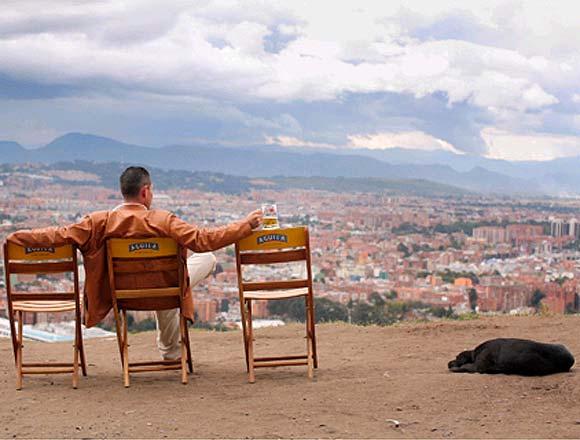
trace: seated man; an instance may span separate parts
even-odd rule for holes
[[[262,220],[261,211],[257,210],[251,213],[243,220],[218,228],[201,228],[183,221],[169,211],[150,209],[153,196],[151,179],[148,171],[141,167],[129,167],[120,176],[120,185],[124,203],[109,211],[94,212],[86,216],[78,223],[62,227],[52,227],[40,229],[18,231],[8,236],[7,240],[21,246],[76,244],[82,252],[86,274],[84,291],[85,297],[85,322],[87,327],[94,326],[106,316],[112,307],[106,256],[106,240],[112,238],[152,237],[156,236],[172,238],[183,247],[195,252],[187,261],[192,285],[197,284],[212,272],[215,264],[215,257],[209,252],[229,245],[251,234],[252,230],[260,226]],[[179,317],[176,309],[156,311],[156,318],[158,333],[158,347],[164,359],[175,359],[180,356],[179,331]],[[190,287],[188,285],[183,302],[183,312],[186,318],[193,320],[193,304]],[[135,288],[140,288],[139,280],[134,277],[129,282],[133,283]],[[185,278],[188,272],[184,270]]]

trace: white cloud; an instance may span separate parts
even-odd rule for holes
[[[541,131],[548,111],[570,101],[580,102],[577,85],[580,70],[580,34],[577,30],[577,1],[537,2],[442,0],[435,2],[404,0],[384,2],[361,0],[355,3],[320,0],[315,2],[207,0],[201,2],[141,0],[121,2],[110,0],[79,2],[75,0],[50,0],[0,1],[0,80],[4,74],[17,80],[70,87],[77,96],[149,94],[169,103],[185,102],[182,112],[199,102],[219,102],[204,107],[227,108],[227,117],[257,131],[254,137],[280,135],[282,143],[305,142],[300,122],[288,114],[255,117],[240,110],[243,105],[327,101],[340,103],[347,94],[397,93],[419,98],[431,95],[444,96],[449,106],[464,105],[484,110],[487,125],[495,126],[496,135],[485,132],[499,143],[500,133],[523,133],[527,130]],[[376,127],[361,127],[362,135],[354,135],[353,144],[392,145],[393,139],[415,148],[467,149],[471,146],[453,145],[424,133],[413,131],[412,124],[402,128],[376,123]],[[285,42],[269,53],[265,43],[274,34],[282,35]],[[482,121],[472,121],[477,132]],[[219,111],[206,110],[219,118]]]
[[[65,20],[67,32],[24,32],[29,17],[24,13],[3,18],[23,33],[0,40],[1,69],[12,76],[31,78],[41,82],[89,86],[94,81],[109,81],[124,88],[135,88],[167,94],[198,95],[246,100],[273,99],[278,101],[339,99],[343,93],[406,92],[418,97],[438,92],[447,94],[450,104],[466,100],[478,107],[518,108],[523,111],[551,105],[559,101],[544,88],[551,76],[562,73],[562,69],[549,60],[539,57],[526,57],[516,51],[454,40],[421,42],[406,37],[404,30],[378,19],[395,13],[399,8],[364,3],[357,7],[332,5],[333,20],[327,20],[329,3],[324,2],[305,11],[297,8],[292,15],[277,5],[249,3],[242,9],[230,2],[208,2],[204,8],[198,9],[176,2],[165,13],[154,7],[148,14],[134,2],[121,7],[112,1],[101,4],[96,23],[87,24],[88,16],[97,6],[64,9],[69,15],[52,17],[52,21]],[[264,39],[278,23],[282,29],[291,29],[298,37],[278,54],[264,52]],[[136,12],[131,27],[134,40],[127,44],[119,25],[132,12]],[[137,38],[151,27],[156,29],[150,38]],[[72,28],[71,15],[81,20],[77,29]],[[221,47],[211,44],[217,40],[227,43]],[[567,76],[577,76],[578,69],[573,68]],[[289,24],[279,22],[286,16]]]
[[[523,134],[513,133],[491,127],[487,127],[482,130],[481,134],[488,147],[487,157],[497,159],[501,159],[513,161],[531,160],[540,161],[544,161],[562,157],[570,157],[580,155],[580,136],[571,136],[543,133]]]
[[[290,135],[303,132],[299,122],[289,114],[266,114],[261,116],[247,112],[231,103],[203,98],[178,96],[167,96],[148,93],[121,93],[116,96],[103,96],[61,97],[48,100],[40,99],[24,99],[0,100],[0,140],[14,140],[26,146],[35,146],[50,142],[57,136],[73,131],[97,134],[136,144],[154,146],[199,142],[238,145],[258,144],[263,142],[263,133]],[[210,121],[218,127],[205,129],[198,121]],[[211,131],[213,138],[207,137]]]
[[[271,145],[277,145],[290,148],[295,147],[308,147],[313,148],[336,149],[336,145],[325,143],[306,141],[302,139],[295,137],[289,136],[279,135],[277,136],[264,136],[266,144]]]
[[[0,131],[2,134],[2,139],[8,139],[13,140],[25,146],[39,146],[44,144],[65,133],[47,125],[46,122],[32,116],[26,116],[16,121],[12,120],[6,120],[6,118],[0,118]]]
[[[449,152],[460,153],[454,146],[447,142],[420,131],[410,131],[406,132],[385,132],[373,134],[348,135],[349,147],[354,148],[378,149],[401,148],[423,150],[429,151],[438,150],[451,151]]]

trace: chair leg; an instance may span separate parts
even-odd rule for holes
[[[23,338],[23,315],[22,311],[18,311],[18,325],[17,348],[16,364],[17,376],[17,380],[16,389],[21,391],[22,387],[23,378],[22,367],[23,362],[22,360]]]
[[[247,314],[246,303],[245,301],[240,305],[241,315],[242,329],[244,349],[246,366],[247,372],[249,372],[249,363],[248,350],[247,319]]]
[[[79,375],[78,373],[79,369],[79,354],[78,335],[78,331],[75,327],[75,335],[73,347],[73,375],[72,379],[73,383],[73,389],[77,389],[78,385],[78,381]],[[77,322],[77,328],[78,326],[78,320]]]
[[[15,322],[16,316],[16,312],[9,312],[9,320],[10,324],[11,336],[13,347],[15,366],[17,365],[18,347],[19,345],[18,340],[18,336],[16,330],[16,326]]]
[[[128,347],[128,339],[127,335],[128,331],[127,326],[127,317],[126,310],[122,310],[123,318],[123,332],[122,353],[123,371],[124,385],[127,389],[130,385],[129,372]]]
[[[312,339],[310,335],[308,335],[307,338],[307,358],[308,366],[307,364],[308,372],[308,377],[309,379],[313,379],[314,373],[313,371],[314,367],[313,358]]]
[[[84,344],[82,332],[82,327],[80,323],[78,324],[79,328],[78,332],[79,336],[78,345],[79,349],[81,365],[82,375],[86,377],[87,375],[87,369],[85,353],[84,348]]]
[[[124,352],[123,345],[124,347],[123,341],[122,326],[121,317],[118,309],[115,303],[114,302],[113,307],[113,308],[115,320],[116,332],[119,351],[120,355],[120,359],[123,366],[123,358]]]
[[[187,369],[187,360],[186,337],[186,333],[187,329],[186,327],[185,318],[180,314],[180,321],[181,339],[180,343],[181,347],[181,366],[182,380],[182,384],[188,384]]]
[[[82,323],[81,316],[80,307],[76,309],[75,320],[75,335],[76,339],[75,346],[79,352],[80,358],[80,363],[83,376],[87,376],[87,371],[83,340],[82,327]]]
[[[247,318],[248,338],[247,342],[248,372],[248,379],[249,383],[255,383],[254,365],[253,342],[253,336],[252,313],[252,301],[247,299]]]
[[[310,298],[305,296],[306,315],[305,326],[306,326],[307,360],[307,373],[309,379],[313,379],[313,355],[312,334],[311,330],[310,307]]]
[[[310,324],[310,333],[312,341],[313,363],[314,368],[317,369],[318,367],[318,361],[316,340],[315,325],[314,297],[309,297],[309,307],[307,311],[307,320]]]
[[[189,332],[187,324],[187,320],[185,320],[185,340],[187,352],[187,360],[189,373],[194,373],[193,361],[192,359],[190,343],[190,339]]]

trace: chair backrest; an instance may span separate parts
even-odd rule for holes
[[[236,258],[240,296],[245,291],[282,290],[300,288],[308,288],[312,293],[312,280],[309,235],[308,228],[304,226],[296,227],[256,231],[236,244]],[[242,267],[246,265],[267,265],[281,263],[299,262],[303,260],[306,264],[307,279],[290,279],[271,281],[259,281],[245,282],[243,278]]]
[[[51,245],[33,246],[20,246],[10,242],[6,242],[3,247],[7,297],[9,302],[18,301],[70,301],[78,298],[79,284],[76,245],[55,246]],[[56,274],[59,273],[73,273],[74,292],[41,292],[23,291],[13,292],[11,282],[11,275],[18,274],[40,275],[45,274]]]
[[[110,285],[114,302],[121,301],[129,308],[131,300],[137,300],[174,297],[179,301],[183,293],[183,271],[184,263],[182,259],[182,249],[173,239],[169,238],[152,237],[150,238],[116,238],[107,240],[107,257]],[[163,274],[172,274],[176,281],[174,285],[159,287],[158,282],[148,287],[147,279],[155,279],[155,273]],[[133,276],[140,278],[139,286],[130,289],[118,287],[119,276]]]

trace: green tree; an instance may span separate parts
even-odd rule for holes
[[[473,313],[474,312],[475,312],[477,308],[478,299],[477,290],[474,288],[470,288],[468,291],[468,295],[470,307]]]
[[[413,303],[410,303],[402,301],[392,301],[387,305],[386,310],[386,316],[387,314],[386,322],[390,324],[404,319],[405,315],[409,310],[413,308]]]
[[[369,301],[372,305],[377,306],[383,306],[385,303],[385,301],[381,295],[377,292],[372,292],[369,298]]]
[[[362,302],[358,302],[354,304],[351,315],[352,323],[362,325],[367,325],[374,324],[378,323],[379,319],[379,315],[378,308],[370,304]]]
[[[289,300],[279,301],[268,301],[268,309],[271,314],[292,321],[304,322],[306,318],[305,302],[303,298],[294,298]],[[315,298],[315,316],[316,322],[324,322],[347,321],[348,313],[347,309],[344,305],[326,298]]]
[[[458,278],[470,278],[473,284],[479,284],[479,279],[475,273],[471,272],[464,272],[466,271],[458,272],[447,269],[443,272],[439,272],[437,275],[441,277],[444,282],[452,284]]]
[[[348,313],[346,308],[344,305],[326,298],[315,298],[315,316],[316,322],[333,322],[340,321],[347,322]]]
[[[430,312],[434,316],[438,318],[450,318],[454,316],[454,313],[450,305],[447,309],[443,307],[437,306],[438,307],[433,307]]]
[[[455,248],[453,249],[458,249],[458,250],[462,248],[462,243],[456,239],[456,238],[452,236],[451,239],[450,243],[450,247]]]
[[[554,281],[560,286],[562,286],[568,279],[568,278],[564,276],[560,276]]]
[[[397,247],[397,251],[402,252],[405,258],[409,257],[411,254],[408,248],[405,244],[401,243],[399,243],[399,245]]]
[[[132,332],[138,332],[154,330],[156,326],[155,320],[152,318],[148,318],[137,322],[134,320],[128,320],[128,329]]]
[[[535,289],[532,295],[530,305],[536,309],[536,312],[539,308],[542,300],[546,295],[539,289]]]

